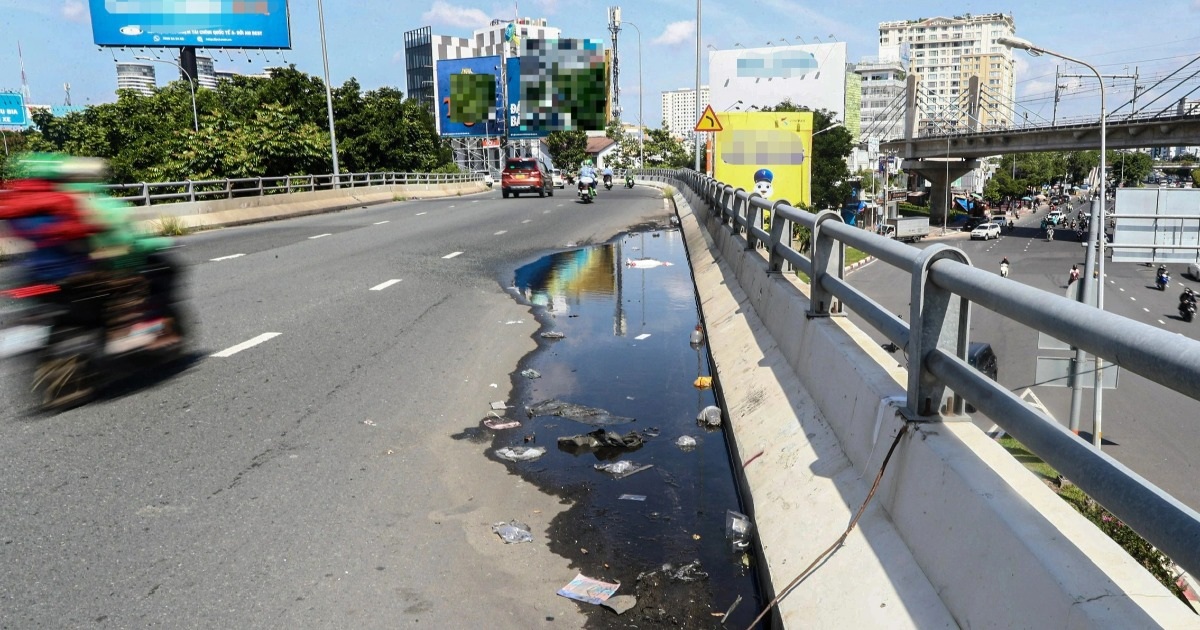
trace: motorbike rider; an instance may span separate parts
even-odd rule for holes
[[[603,180],[605,185],[611,187],[614,174],[612,168],[608,166],[605,166],[602,172],[603,176]]]
[[[579,177],[581,181],[584,178],[590,178],[589,189],[591,194],[595,194],[597,183],[597,175],[596,170],[590,159],[584,161],[579,170]]]
[[[1179,298],[1180,304],[1181,306],[1188,303],[1195,307],[1196,304],[1196,295],[1190,287],[1185,287]]]
[[[1010,265],[1008,258],[1004,257],[1000,264],[1000,273],[1002,277],[1008,277],[1009,273]]]

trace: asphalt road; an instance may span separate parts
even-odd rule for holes
[[[157,627],[178,628],[581,627],[579,605],[554,594],[575,575],[567,560],[549,553],[544,528],[564,507],[481,455],[485,445],[449,438],[483,418],[491,401],[507,399],[519,358],[536,348],[537,322],[503,285],[517,265],[568,245],[603,241],[633,225],[667,220],[660,192],[640,187],[602,192],[596,205],[581,206],[572,195],[501,200],[499,191],[442,200],[404,202],[195,235],[181,239],[191,305],[199,322],[195,358],[186,368],[128,384],[106,399],[54,416],[26,416],[9,404],[0,409],[0,628]],[[532,525],[535,544],[505,546],[490,530],[490,524],[512,518]]]
[[[1121,371],[1117,390],[1104,390],[1102,410],[1103,450],[1196,510],[1200,508],[1200,463],[1195,456],[1200,450],[1197,402],[1127,371]],[[1058,230],[1055,241],[1047,242],[1039,225],[1047,210],[1033,214],[1023,213],[1012,233],[1005,231],[999,240],[971,241],[964,232],[950,235],[935,241],[963,249],[974,265],[999,273],[999,262],[1006,256],[1011,264],[1009,279],[1059,295],[1066,293],[1071,265],[1076,264],[1083,270],[1086,251],[1070,230]],[[1029,388],[1064,426],[1068,426],[1070,389],[1037,385],[1034,378],[1036,356],[1071,356],[1067,351],[1038,350],[1038,332],[975,305],[972,310],[970,340],[991,343],[998,357],[1000,383],[1019,395]],[[1175,309],[1183,283],[1200,290],[1200,283],[1181,277],[1182,265],[1172,268],[1172,286],[1164,293],[1153,287],[1154,267],[1138,264],[1106,261],[1105,310],[1194,339],[1200,339],[1200,324],[1182,322]],[[851,273],[848,280],[880,303],[908,320],[908,275],[877,260]],[[1080,427],[1083,438],[1091,441],[1093,392],[1085,388]],[[869,330],[872,336],[883,342],[883,337]]]

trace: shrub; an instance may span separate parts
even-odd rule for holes
[[[163,215],[156,221],[156,232],[161,236],[181,236],[185,235],[190,231],[181,218],[169,215]]]

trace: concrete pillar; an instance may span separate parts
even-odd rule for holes
[[[949,216],[953,209],[948,207],[951,200],[947,198],[947,169],[949,174],[949,182],[956,180],[979,166],[979,161],[973,159],[967,160],[952,158],[948,161],[944,159],[936,160],[903,160],[902,167],[905,171],[914,172],[931,182],[930,205],[931,223],[940,222],[943,216]]]

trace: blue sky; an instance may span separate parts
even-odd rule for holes
[[[723,49],[738,43],[750,47],[799,38],[847,41],[850,62],[876,55],[879,21],[1000,12],[1013,14],[1019,35],[1040,45],[1096,64],[1104,74],[1131,74],[1136,65],[1145,85],[1200,55],[1200,0],[1163,0],[1147,5],[1127,0],[1090,0],[1083,2],[1012,0],[1002,3],[965,1],[948,2],[884,3],[873,0],[841,0],[817,4],[777,0],[736,1],[706,0],[703,4],[702,42]],[[387,85],[405,90],[402,31],[431,24],[435,33],[464,36],[493,17],[545,17],[566,36],[607,39],[607,3],[572,0],[524,0],[518,3],[462,0],[326,0],[325,5],[331,76],[335,86],[354,75],[366,89]],[[26,70],[34,103],[61,104],[64,100],[63,83],[71,83],[74,104],[109,102],[115,99],[114,59],[129,60],[143,52],[99,50],[93,44],[86,0],[0,0],[0,91],[20,88],[17,39],[24,50]],[[660,118],[660,91],[694,85],[694,23],[697,4],[692,0],[636,0],[622,5],[623,18],[642,28],[646,123],[654,127]],[[252,73],[269,64],[294,63],[303,71],[320,75],[321,63],[316,0],[291,0],[292,51],[216,54],[217,68]],[[1018,100],[1033,114],[1050,118],[1055,59],[1018,53]],[[630,120],[637,118],[637,34],[630,28],[622,32],[622,103]],[[1083,88],[1062,98],[1058,116],[1094,115],[1099,106],[1096,92]],[[1109,91],[1109,108],[1129,100],[1131,81],[1116,81]],[[177,72],[164,64],[158,68],[160,84]],[[1066,73],[1082,73],[1087,69],[1063,66]]]

